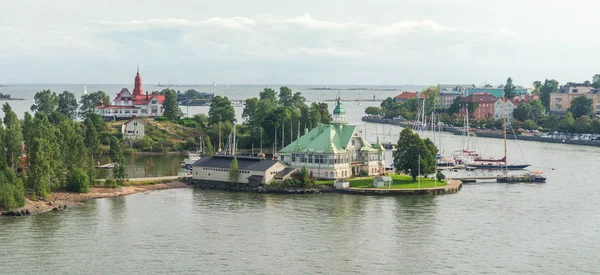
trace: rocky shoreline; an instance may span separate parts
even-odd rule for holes
[[[47,200],[31,200],[30,198],[26,198],[26,203],[23,207],[11,210],[4,211],[0,211],[0,216],[24,216],[43,213],[50,211],[62,211],[67,209],[70,207],[79,205],[88,200],[94,199],[116,197],[155,190],[160,190],[180,188],[187,188],[191,186],[179,181],[173,181],[173,182],[134,186],[125,186],[117,188],[94,187],[90,188],[89,192],[80,194],[61,191],[54,192],[50,194]]]

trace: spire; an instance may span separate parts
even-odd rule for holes
[[[344,124],[346,123],[345,110],[342,105],[341,98],[338,91],[338,95],[336,105],[333,111],[333,119],[332,123],[339,124]]]
[[[144,95],[143,94],[142,83],[141,75],[140,77],[139,70],[139,66],[137,66],[137,72],[134,83],[133,97],[140,96]]]

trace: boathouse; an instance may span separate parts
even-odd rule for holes
[[[258,158],[260,157],[237,156],[238,165],[240,172],[237,181],[230,179],[230,166],[234,156],[228,155],[216,155],[214,156],[206,156],[195,162],[192,166],[192,179],[202,181],[229,182],[263,184],[269,184],[276,180],[281,181],[290,177],[294,170],[287,165],[280,161]]]

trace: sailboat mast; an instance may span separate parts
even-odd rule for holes
[[[219,131],[218,152],[221,152],[222,150],[222,137],[221,120],[219,115]]]
[[[506,97],[504,97],[504,115],[503,120],[504,118],[504,130],[503,128],[504,136],[504,156],[505,168],[507,168],[507,158],[506,160],[507,154],[507,145],[506,141],[507,135],[507,122],[506,103]],[[505,172],[507,173],[506,169]]]

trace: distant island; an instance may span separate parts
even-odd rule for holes
[[[12,98],[10,94],[6,94],[0,93],[0,100],[25,100],[22,98]]]
[[[397,88],[360,88],[362,87],[354,88],[338,88],[321,87],[317,87],[315,88],[307,88],[307,90],[312,90],[327,91],[331,90],[335,91],[340,90],[362,91],[403,91],[403,89]]]

